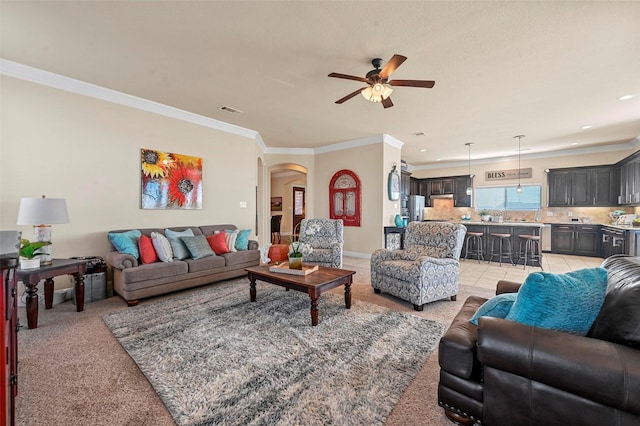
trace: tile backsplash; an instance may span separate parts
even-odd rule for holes
[[[581,223],[587,221],[591,223],[602,224],[611,224],[611,219],[609,214],[615,210],[623,210],[629,214],[638,214],[640,217],[640,206],[636,207],[573,207],[569,208],[549,207],[545,207],[540,210],[540,221],[544,223],[563,223],[570,222],[574,219],[579,218]],[[464,214],[471,214],[471,221],[480,221],[480,216],[475,208],[454,208],[452,199],[433,199],[433,207],[426,207],[424,210],[424,220],[440,220],[444,221],[453,220],[460,220]],[[491,214],[496,215],[502,212],[504,221],[534,221],[536,211],[512,211],[510,210],[505,212],[497,210]]]

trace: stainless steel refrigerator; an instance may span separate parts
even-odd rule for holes
[[[409,222],[414,221],[422,221],[424,212],[425,202],[425,197],[421,195],[411,195],[409,198]]]

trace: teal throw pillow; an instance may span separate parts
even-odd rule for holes
[[[191,258],[195,260],[210,256],[214,256],[215,254],[212,249],[204,235],[199,235],[191,237],[181,237],[181,239],[186,246],[191,256]]]
[[[598,314],[603,304],[607,285],[607,271],[603,268],[588,268],[561,274],[555,274],[544,272],[531,273],[520,288],[515,302],[505,319],[536,327],[547,328],[579,335],[586,335]]]
[[[137,260],[139,257],[139,253],[138,244],[141,234],[140,230],[133,230],[120,233],[108,233],[108,238],[111,243],[118,251],[118,252],[133,255]]]
[[[510,311],[517,297],[517,293],[503,293],[505,294],[496,295],[480,306],[476,312],[469,321],[471,323],[477,326],[478,324],[478,318],[482,316],[486,316],[500,318],[504,319]]]
[[[250,235],[251,230],[247,229],[239,231],[236,239],[235,246],[236,250],[240,251],[244,251],[248,250],[249,237]]]
[[[181,260],[188,258],[190,254],[187,248],[183,242],[182,243],[181,237],[186,236],[194,236],[193,232],[190,228],[179,232],[166,229],[165,234],[170,243],[173,252],[174,258]]]

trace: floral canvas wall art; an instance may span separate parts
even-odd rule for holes
[[[141,149],[141,209],[202,209],[202,160],[203,158],[148,149]]]

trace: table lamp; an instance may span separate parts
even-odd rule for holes
[[[17,225],[33,225],[34,235],[34,241],[51,242],[51,224],[64,224],[69,223],[67,208],[65,199],[55,198],[46,198],[43,194],[42,198],[22,198],[19,207]],[[47,265],[52,263],[52,243],[37,250],[41,255],[41,265]]]

